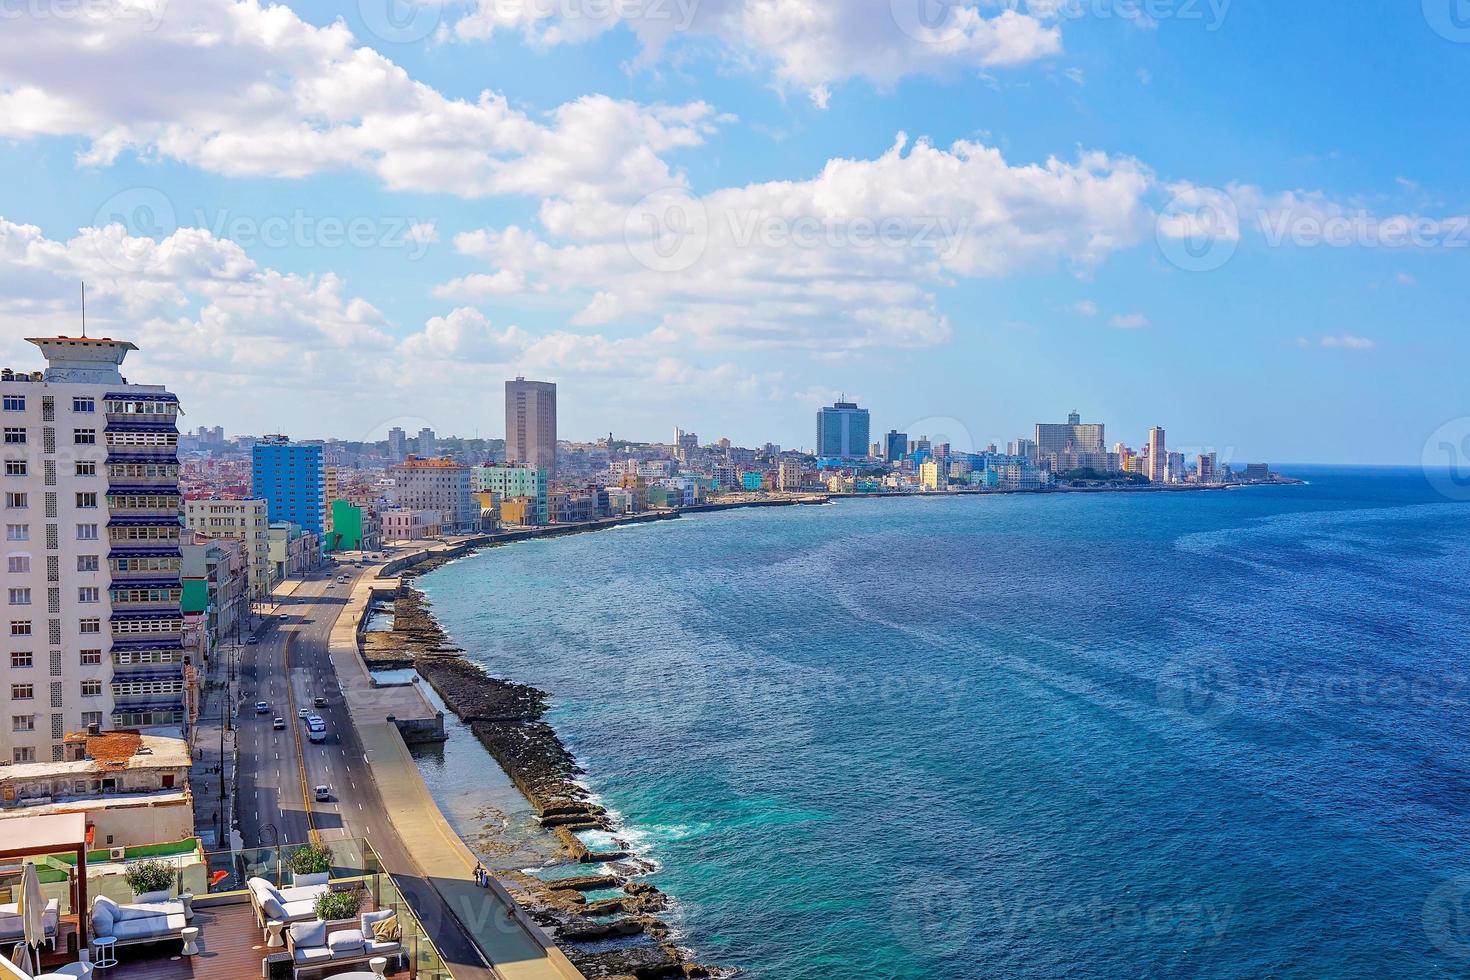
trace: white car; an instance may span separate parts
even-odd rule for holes
[[[328,802],[332,799],[329,787],[325,785],[317,785],[314,789],[314,794],[316,802]]]

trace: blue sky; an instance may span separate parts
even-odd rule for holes
[[[1158,423],[1177,446],[1211,448],[1239,460],[1418,463],[1432,432],[1465,415],[1466,151],[1464,108],[1470,35],[1438,0],[1395,5],[1172,0],[765,0],[362,0],[358,3],[146,0],[33,1],[0,30],[0,306],[5,364],[30,365],[21,337],[74,329],[76,280],[87,278],[93,327],[140,343],[132,377],[173,385],[195,424],[357,438],[426,423],[442,433],[502,434],[501,381],[517,374],[559,381],[563,436],[665,438],[674,425],[739,442],[810,446],[815,408],[843,391],[873,409],[873,424],[979,445],[1013,438],[1074,408],[1134,446]]]

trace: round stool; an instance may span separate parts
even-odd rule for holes
[[[266,944],[267,948],[280,948],[285,945],[283,933],[287,924],[284,920],[272,919],[267,922],[265,928],[267,940]]]
[[[375,977],[380,978],[384,977],[388,961],[386,957],[378,956],[369,959],[369,967]]]
[[[98,969],[108,968],[117,965],[115,945],[116,941],[115,937],[105,936],[92,938],[92,945],[95,951],[93,962],[94,967]]]
[[[194,898],[194,894],[187,892],[180,895],[180,900],[183,905],[186,921],[191,921],[195,915],[192,904]]]
[[[196,942],[200,929],[197,927],[186,927],[180,931],[180,935],[183,942],[181,955],[185,957],[190,957],[198,954],[199,950]]]

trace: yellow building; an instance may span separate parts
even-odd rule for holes
[[[948,481],[947,467],[940,463],[932,460],[921,464],[919,476],[921,489],[932,491],[938,491],[947,489]]]
[[[503,524],[513,526],[526,526],[533,525],[536,520],[536,502],[534,498],[528,497],[515,497],[502,500],[500,504],[500,517]]]

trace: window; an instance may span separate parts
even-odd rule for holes
[[[35,715],[12,716],[12,731],[17,733],[22,732],[33,732],[35,729]]]
[[[28,507],[28,494],[21,492],[7,492],[5,495],[5,507],[8,509],[24,509]]]
[[[20,395],[7,395],[3,397],[3,411],[9,411],[20,412],[25,410],[25,397]]]
[[[18,764],[34,763],[36,760],[36,751],[34,747],[14,747],[12,753],[13,759],[13,763]]]
[[[10,659],[12,669],[23,669],[33,667],[33,654],[29,652],[11,652]]]
[[[7,562],[7,569],[9,573],[18,574],[28,573],[30,570],[30,560],[29,556],[23,555],[13,555],[8,557]]]
[[[8,597],[10,605],[29,605],[31,602],[31,590],[28,588],[12,588],[8,590]]]
[[[99,570],[99,556],[95,555],[79,555],[77,558],[77,572],[95,572]]]
[[[78,492],[76,495],[76,507],[80,509],[94,509],[98,507],[98,494],[95,492]]]
[[[84,619],[79,621],[79,632],[83,634],[97,634],[101,632],[100,619],[94,618]]]
[[[29,472],[26,460],[5,460],[5,474],[8,476],[25,476]]]
[[[97,464],[93,461],[77,462],[75,470],[77,476],[95,476],[97,472]]]
[[[83,666],[100,665],[102,662],[102,651],[99,649],[82,649],[80,652],[80,664]]]
[[[74,430],[74,444],[79,445],[92,445],[96,444],[96,430],[92,428],[79,428]]]
[[[76,526],[77,536],[77,540],[98,540],[98,525],[94,523],[92,524],[79,524]]]
[[[73,413],[91,413],[95,412],[95,399],[87,397],[73,397]]]
[[[6,536],[8,541],[29,541],[29,526],[25,524],[8,524],[6,527]]]
[[[100,592],[98,587],[88,586],[78,588],[78,601],[82,603],[97,603],[100,599]]]
[[[100,727],[102,724],[102,712],[98,711],[90,711],[88,712],[83,712],[81,716],[83,729],[87,729],[92,725],[96,725]]]
[[[31,621],[10,621],[10,636],[28,636],[32,635],[32,626]]]
[[[82,697],[97,697],[102,695],[102,682],[99,680],[83,680],[80,685]]]
[[[12,700],[30,700],[34,699],[34,684],[24,683],[26,684],[11,684],[11,696]]]
[[[6,444],[17,445],[26,444],[27,440],[27,430],[23,427],[4,427],[3,432],[3,442]]]

